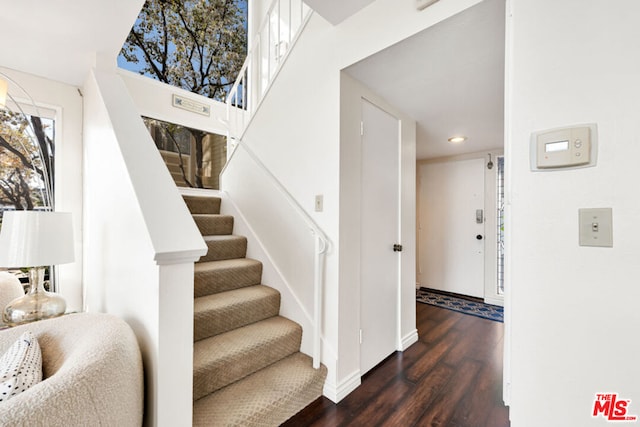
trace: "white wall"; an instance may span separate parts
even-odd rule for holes
[[[496,157],[503,155],[503,148],[497,148],[492,151],[472,153],[463,155],[423,160],[418,161],[417,170],[418,175],[417,182],[417,189],[418,221],[423,218],[429,207],[424,204],[425,196],[424,190],[420,185],[420,175],[422,170],[426,165],[453,162],[458,162],[473,159],[483,159],[486,164],[489,160],[489,153],[495,166],[491,169],[484,167],[484,212],[485,216],[484,231],[485,242],[484,247],[485,258],[484,265],[484,301],[491,304],[503,305],[503,296],[497,294],[497,211],[497,174]],[[418,232],[418,246],[417,250],[418,256],[418,278],[417,285],[425,286],[421,279],[419,255],[424,243],[420,243],[420,236]]]
[[[190,424],[192,408],[193,316],[193,262],[206,252],[206,246],[175,186],[122,81],[112,67],[104,71],[93,71],[84,86],[85,132],[84,154],[85,164],[84,220],[86,304],[88,310],[115,314],[127,321],[136,333],[145,365],[145,425],[172,426]]]
[[[82,189],[83,184],[82,163],[82,99],[77,87],[39,77],[33,75],[0,67],[0,72],[4,73],[25,89],[38,106],[52,109],[56,111],[55,124],[55,196],[56,211],[72,212],[75,252],[75,262],[58,266],[59,277],[58,284],[60,293],[65,297],[68,311],[77,311],[82,309],[83,305],[82,274],[83,270]],[[10,85],[8,92],[17,98],[26,98],[22,91]]]
[[[312,17],[253,120],[246,134],[246,139],[262,160],[325,231],[334,242],[343,241],[339,233],[348,225],[341,222],[341,201],[340,173],[342,161],[340,151],[340,71],[352,64],[479,2],[479,0],[452,0],[439,3],[422,12],[416,11],[413,3],[393,0],[378,0],[365,9],[334,27],[316,14]],[[338,366],[332,369],[336,361],[327,361],[329,373],[325,390],[331,389],[330,398],[339,399],[359,377],[359,361],[352,351],[357,338],[352,327],[342,327],[359,323],[355,312],[348,309],[349,305],[358,299],[356,292],[344,295],[359,284],[342,280],[344,271],[340,271],[340,253],[345,249],[338,247],[328,256],[326,269],[327,289],[325,297],[326,317],[323,331],[325,337],[338,352]],[[318,213],[313,212],[314,198],[317,194],[324,194],[324,212]],[[411,323],[411,319],[403,319],[403,323]],[[415,189],[415,177],[410,185]],[[410,215],[415,218],[415,208]],[[410,226],[415,229],[415,219]],[[415,286],[413,277],[412,292]]]
[[[508,244],[507,320],[511,325],[506,356],[511,355],[511,418],[513,427],[608,425],[603,418],[592,418],[595,393],[618,392],[620,399],[630,399],[629,415],[640,415],[640,347],[636,339],[640,322],[640,289],[639,236],[640,199],[638,195],[640,144],[640,28],[637,24],[640,6],[636,0],[609,1],[605,0],[510,0],[511,15],[508,21],[507,74],[507,134],[506,154],[508,215],[506,219]],[[598,163],[597,167],[570,171],[534,172],[529,171],[529,137],[533,131],[575,124],[597,122],[599,141]],[[578,242],[578,208],[613,207],[613,248],[579,247]]]
[[[122,69],[118,69],[118,73],[124,81],[140,115],[213,133],[223,135],[227,134],[226,118],[227,114],[227,107],[225,103],[219,102],[182,89],[162,83],[154,79],[147,77]],[[211,112],[209,117],[172,106],[172,94],[180,95],[185,98],[209,105]]]
[[[266,171],[262,170],[243,146],[239,146],[234,152],[230,161],[221,176],[224,197],[220,212],[235,215],[234,233],[247,236],[249,243],[246,256],[257,259],[264,263],[263,282],[281,292],[281,314],[286,317],[300,324],[303,328],[301,351],[312,356],[312,322],[314,311],[314,276],[315,238],[304,218],[297,213],[295,208]]]

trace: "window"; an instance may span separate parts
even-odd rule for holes
[[[213,99],[224,101],[244,62],[247,54],[247,0],[147,0],[144,5],[124,45],[118,58],[119,67],[129,70]]]
[[[214,189],[219,189],[219,174],[226,161],[226,137],[150,118],[143,118],[146,125],[172,177],[178,186]]]
[[[504,294],[504,205],[504,157],[499,156],[496,160],[497,164],[497,245],[498,249],[497,258],[497,290],[499,295]]]
[[[43,108],[38,108],[10,103],[6,109],[0,109],[0,228],[2,224],[2,218],[5,211],[16,210],[51,210],[54,184],[54,138],[55,123],[53,118],[56,112]],[[16,275],[24,285],[28,280],[25,270],[9,270]],[[47,267],[45,275],[45,289],[49,290],[49,268]]]
[[[46,209],[53,206],[49,195],[53,195],[54,181],[54,128],[53,111],[44,111],[32,112],[25,108],[26,115],[21,112],[22,108],[0,109],[0,222],[2,213],[7,210],[31,210]]]

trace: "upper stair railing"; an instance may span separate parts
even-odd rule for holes
[[[274,0],[258,32],[254,37],[253,44],[249,50],[244,64],[227,98],[227,119],[231,129],[235,130],[235,134],[230,136],[240,138],[260,104],[292,48],[310,16],[312,10],[301,0]]]
[[[247,179],[247,168],[255,169],[260,176],[257,181],[267,186],[257,193],[263,196],[277,192],[290,210],[286,214],[290,220],[291,232],[301,225],[309,231],[314,238],[312,275],[313,287],[311,299],[312,347],[313,367],[318,369],[321,361],[322,345],[322,304],[324,289],[324,280],[325,259],[331,244],[329,238],[259,158],[242,139],[244,133],[310,17],[312,10],[301,0],[274,0],[269,9],[259,31],[255,34],[253,42],[242,68],[227,98],[228,153],[228,161],[220,176],[228,184],[220,185],[222,189],[241,200],[247,198],[245,192],[251,187],[241,184],[242,179]],[[298,247],[295,258],[307,266],[307,252]],[[228,169],[242,170],[241,176],[237,176]],[[239,163],[243,166],[229,168],[231,163]],[[260,216],[263,220],[267,212],[262,211]]]

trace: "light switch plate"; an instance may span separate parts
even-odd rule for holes
[[[613,247],[612,216],[612,208],[590,208],[588,209],[579,209],[579,246]]]
[[[322,212],[323,210],[323,195],[316,195],[315,198],[315,212]]]

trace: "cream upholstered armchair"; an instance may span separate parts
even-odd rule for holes
[[[129,325],[115,316],[95,313],[79,313],[31,323],[0,331],[0,356],[25,332],[30,330],[36,337],[42,353],[42,381],[23,392],[0,404],[0,426],[7,426],[141,426],[143,419],[143,369],[138,343]]]

